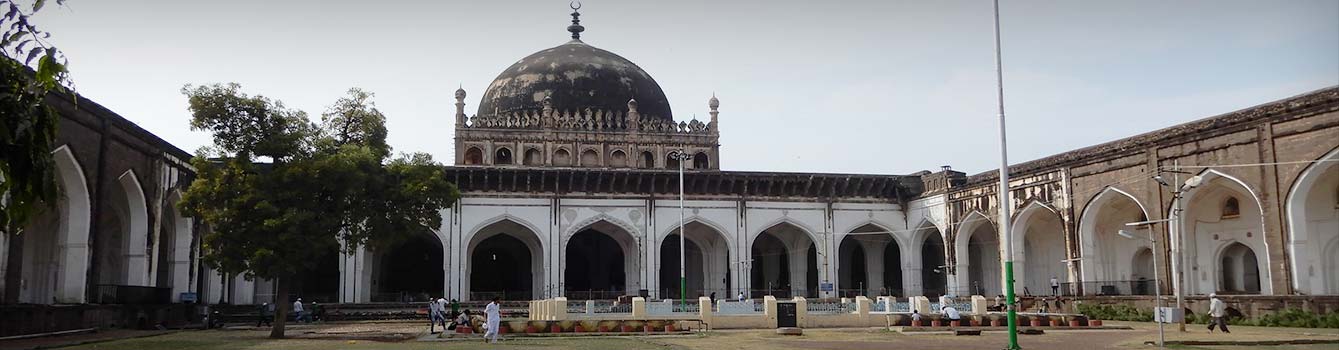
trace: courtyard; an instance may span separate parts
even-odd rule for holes
[[[439,339],[427,333],[420,323],[398,322],[370,322],[295,326],[288,330],[289,339],[267,339],[268,329],[193,330],[169,332],[103,332],[110,336],[129,338],[118,340],[96,340],[97,334],[64,338],[35,339],[22,342],[0,342],[0,349],[17,349],[68,345],[80,342],[86,343],[68,349],[302,349],[324,350],[353,349],[578,349],[584,350],[665,349],[1000,349],[1007,341],[1005,332],[987,332],[980,336],[955,336],[948,334],[906,334],[879,328],[857,329],[807,329],[803,336],[780,336],[769,330],[730,330],[680,335],[530,337],[505,337],[500,344],[486,344],[476,338]],[[1263,346],[1252,345],[1170,346],[1182,349],[1333,349],[1339,341],[1339,329],[1322,329],[1234,327],[1231,334],[1209,334],[1196,325],[1190,325],[1187,333],[1175,332],[1172,326],[1167,334],[1168,341],[1217,341],[1244,344],[1251,342],[1307,339],[1332,342],[1325,344]],[[1154,347],[1143,343],[1157,339],[1157,328],[1151,323],[1109,322],[1113,325],[1131,326],[1132,330],[1051,330],[1041,335],[1020,335],[1020,343],[1024,349],[1137,349]]]

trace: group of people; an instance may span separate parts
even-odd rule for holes
[[[297,298],[297,300],[293,302],[292,307],[293,321],[299,323],[303,322],[310,323],[316,320],[321,320],[323,317],[323,309],[314,302],[312,306],[313,312],[306,312],[301,298]],[[257,327],[266,326],[272,326],[271,321],[274,317],[275,311],[275,305],[267,302],[259,306],[257,312],[258,316]]]
[[[476,330],[478,325],[473,324],[469,310],[460,310],[460,303],[454,298],[448,303],[444,297],[429,301],[430,325],[430,333],[436,333],[435,328],[439,323],[444,331],[455,330],[460,327],[466,327]],[[485,331],[484,336],[485,341],[496,343],[500,326],[500,297],[494,297],[485,307],[485,321],[482,325]]]

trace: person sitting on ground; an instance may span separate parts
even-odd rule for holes
[[[960,315],[959,311],[955,308],[951,306],[941,306],[941,312],[947,318],[951,321],[960,321]]]
[[[919,322],[921,319],[921,315],[918,310],[913,310],[913,312],[911,316],[913,322]]]
[[[464,309],[458,316],[454,322],[454,324],[449,328],[453,330],[457,327],[466,327],[473,328],[471,325],[470,313],[468,309]]]

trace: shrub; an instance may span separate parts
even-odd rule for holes
[[[1076,306],[1078,312],[1093,319],[1104,320],[1131,321],[1149,322],[1153,320],[1153,312],[1150,310],[1142,310],[1133,306],[1125,304],[1108,305],[1080,304]]]

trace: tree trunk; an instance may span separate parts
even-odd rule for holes
[[[279,339],[285,338],[285,323],[289,309],[291,308],[291,303],[287,302],[289,293],[288,288],[288,279],[284,277],[276,277],[274,281],[276,285],[276,294],[274,298],[276,305],[272,329],[270,338]]]

